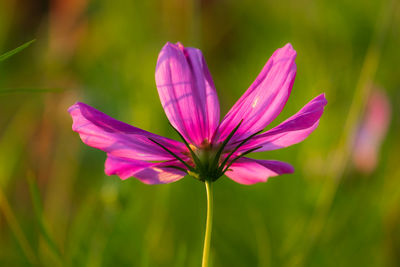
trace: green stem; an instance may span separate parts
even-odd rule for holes
[[[202,262],[202,267],[208,267],[209,265],[209,257],[212,227],[213,207],[213,196],[212,185],[212,181],[206,180],[205,183],[206,187],[207,199],[207,213],[206,226],[204,244]]]

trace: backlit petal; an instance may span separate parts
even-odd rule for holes
[[[256,79],[244,94],[235,104],[227,114],[222,121],[219,130],[219,140],[224,140],[235,127],[243,120],[241,125],[232,140],[233,141],[244,138],[265,128],[282,110],[290,94],[296,73],[296,63],[295,65],[296,52],[290,44],[286,44],[283,48],[277,49],[268,61]]]
[[[109,154],[105,163],[105,173],[108,175],[117,175],[124,180],[131,177],[135,177],[144,183],[149,184],[158,184],[169,183],[174,182],[184,177],[186,173],[180,170],[175,169],[167,166],[185,167],[181,163],[176,160],[169,161],[160,163],[153,163],[144,161],[115,157]]]
[[[257,160],[244,157],[238,160],[230,166],[229,170],[225,174],[231,179],[238,183],[242,184],[249,185],[261,182],[266,182],[269,177],[271,177],[284,174],[293,173],[294,169],[290,164],[284,162],[269,160]]]
[[[132,159],[152,161],[169,160],[174,158],[171,155],[147,138],[152,138],[162,144],[169,148],[176,153],[180,155],[181,151],[185,151],[186,147],[181,143],[143,130],[114,119],[107,115],[83,103],[79,102],[69,108],[69,112],[73,120],[72,130],[78,132],[83,142],[88,145],[102,150],[112,155]]]
[[[167,43],[163,48],[159,55],[155,74],[158,91],[162,105],[168,118],[173,126],[191,143],[200,146],[205,140],[210,141],[219,122],[219,104],[217,94],[212,79],[205,61],[200,50],[193,48],[185,48],[180,44],[175,44]]]
[[[255,137],[249,141],[247,145],[243,146],[239,151],[244,151],[254,147],[263,146],[256,151],[264,151],[273,150],[293,145],[299,143],[309,136],[316,128],[318,126],[319,120],[323,113],[324,107],[327,103],[327,101],[324,94],[321,94],[308,103],[297,113],[279,125]]]

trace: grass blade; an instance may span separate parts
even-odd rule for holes
[[[34,42],[37,41],[34,39],[30,41],[25,43],[22,45],[16,48],[1,55],[0,56],[0,62],[3,61],[8,58],[18,53],[23,50],[29,46]]]
[[[36,181],[32,174],[31,174],[29,175],[28,176],[28,180],[30,193],[32,200],[33,205],[35,214],[39,227],[40,232],[51,251],[57,256],[58,260],[62,261],[62,256],[61,252],[52,238],[49,234],[47,230],[43,221],[43,215],[42,217],[43,212],[42,203],[38,186],[37,185]]]
[[[29,262],[33,265],[37,264],[38,262],[36,255],[28,241],[18,222],[16,217],[12,210],[8,201],[1,188],[0,189],[0,211],[2,211],[6,220],[8,223],[18,242],[22,250]]]

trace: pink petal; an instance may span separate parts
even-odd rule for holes
[[[82,141],[88,145],[102,150],[112,155],[132,159],[155,161],[174,159],[171,155],[147,138],[152,138],[162,144],[169,148],[180,156],[181,151],[186,151],[186,147],[181,143],[171,139],[156,135],[114,119],[107,115],[83,103],[79,102],[69,108],[69,112],[72,117],[73,121],[72,129],[80,134]]]
[[[205,140],[209,143],[219,122],[219,104],[217,94],[212,79],[205,61],[200,50],[193,48],[184,48],[180,43],[176,44],[167,43],[163,48],[159,55],[155,74],[157,87],[162,105],[168,118],[173,126],[191,143],[200,146]]]
[[[263,146],[256,151],[268,151],[290,146],[298,143],[302,141],[310,135],[316,128],[318,126],[319,120],[323,113],[324,107],[328,102],[325,98],[325,94],[321,94],[308,103],[297,113],[279,125],[253,138],[244,146],[239,149],[243,151],[260,146]]]
[[[140,160],[129,159],[117,157],[112,156],[109,153],[105,162],[105,173],[108,175],[117,175],[122,179],[124,180],[132,176],[137,172],[149,167],[152,167],[155,163],[148,162]]]
[[[290,164],[284,162],[268,160],[257,160],[244,157],[238,160],[230,166],[229,170],[225,174],[231,179],[238,183],[248,185],[254,184],[260,182],[266,182],[269,177],[271,177],[284,174],[293,173],[294,169]]]
[[[115,157],[109,154],[105,163],[105,173],[108,175],[117,175],[124,180],[130,177],[135,177],[144,183],[149,184],[158,184],[169,183],[174,182],[184,177],[186,174],[185,172],[172,168],[166,166],[170,166],[185,167],[181,163],[176,160],[169,161],[160,163],[152,163],[144,161]]]
[[[290,44],[286,44],[283,48],[277,49],[268,61],[254,82],[239,100],[234,105],[222,121],[219,131],[220,136],[219,140],[224,140],[237,125],[243,120],[242,124],[235,135],[232,141],[244,138],[252,134],[265,128],[281,111],[286,103],[292,88],[296,73],[296,63],[295,65],[296,52]]]

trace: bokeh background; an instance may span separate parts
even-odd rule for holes
[[[155,63],[160,50],[167,40],[201,48],[212,73],[224,114],[250,85],[274,50],[290,41],[298,53],[297,62],[298,71],[292,94],[282,114],[274,121],[273,126],[292,115],[316,95],[325,91],[328,103],[318,129],[303,143],[282,150],[259,153],[254,157],[287,161],[294,165],[296,173],[270,179],[266,184],[242,186],[222,176],[215,184],[215,208],[212,247],[212,266],[400,266],[400,141],[399,137],[400,75],[400,6],[397,0],[345,0],[331,1],[291,0],[269,1],[190,0],[126,1],[120,0],[0,0],[0,55],[32,39],[37,39],[28,48],[0,63],[0,266],[200,266],[205,222],[206,202],[204,185],[189,176],[173,184],[148,186],[133,178],[124,181],[104,174],[105,153],[86,146],[72,130],[67,108],[77,101],[85,102],[118,119],[155,133],[179,139],[169,126],[159,101],[154,79]]]

